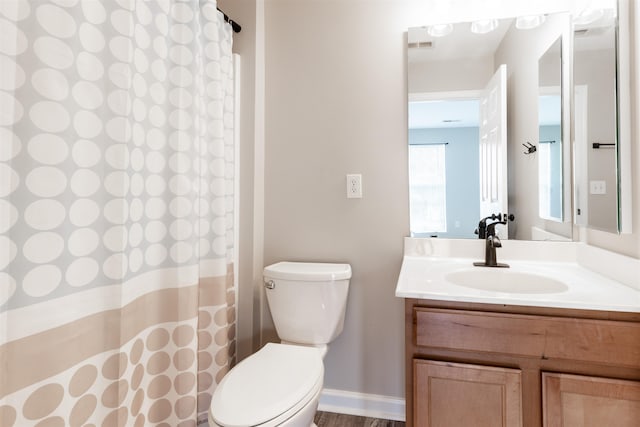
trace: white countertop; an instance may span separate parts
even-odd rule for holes
[[[577,309],[634,312],[640,313],[640,290],[634,287],[635,283],[623,283],[587,268],[578,262],[582,255],[566,255],[576,247],[569,242],[563,251],[565,254],[560,261],[550,260],[541,255],[534,256],[530,261],[519,255],[514,259],[509,259],[504,251],[498,253],[498,261],[509,263],[511,272],[542,276],[562,282],[568,287],[564,291],[548,293],[513,293],[492,291],[457,285],[446,278],[448,274],[465,270],[479,269],[483,270],[495,268],[473,266],[473,261],[483,261],[483,256],[470,255],[468,250],[462,250],[463,257],[452,256],[457,250],[451,247],[451,242],[437,242],[435,249],[413,251],[415,243],[412,238],[410,244],[406,245],[405,254],[398,280],[395,295],[399,297],[461,302],[466,302]],[[625,267],[633,269],[632,278],[638,273],[636,260],[623,259]],[[537,254],[544,254],[544,245],[536,244]],[[442,257],[440,247],[447,248]],[[469,243],[463,243],[468,249]],[[472,248],[472,252],[476,254],[476,249]]]

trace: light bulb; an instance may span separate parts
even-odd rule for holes
[[[432,25],[428,27],[428,34],[432,36],[433,37],[442,37],[447,35],[451,33],[453,29],[453,28],[452,24],[439,24],[435,25]]]
[[[530,15],[524,16],[517,17],[516,22],[516,28],[522,30],[532,29],[539,26],[545,22],[545,15]]]
[[[475,21],[471,23],[471,32],[478,34],[483,34],[488,33],[494,30],[498,27],[498,19],[489,19],[483,20]]]

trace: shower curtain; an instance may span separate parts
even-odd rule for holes
[[[233,280],[234,175],[232,30],[216,9],[216,0],[1,0],[0,7],[0,425],[4,427],[147,426],[194,427],[206,418],[212,391],[235,360],[235,290]]]

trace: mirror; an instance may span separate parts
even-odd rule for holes
[[[568,13],[542,16],[438,25],[410,28],[408,32],[408,118],[410,218],[411,234],[416,237],[479,238],[474,232],[480,219],[493,213],[514,214],[515,220],[497,228],[499,237],[517,239],[572,240],[570,169],[568,144],[562,144],[562,135],[568,135],[568,88],[563,84],[569,68],[561,59],[560,52],[563,48],[559,40],[569,35],[570,25]],[[540,149],[541,132],[554,131],[557,146],[547,152]],[[543,95],[554,106],[539,106]],[[544,166],[540,160],[542,150],[545,157]],[[544,194],[545,208],[539,207]],[[539,114],[541,121],[536,119],[541,108],[545,114]],[[540,180],[542,167],[545,178]]]
[[[630,165],[625,163],[631,157],[628,152],[628,125],[624,120],[628,110],[628,64],[623,64],[628,56],[625,52],[626,22],[628,15],[625,2],[620,2],[620,12],[615,0],[599,2],[598,8],[587,8],[577,12],[573,18],[573,35],[574,137],[576,170],[575,177],[575,212],[576,224],[609,232],[624,232],[630,225],[629,211],[630,195],[624,183],[625,176],[629,174]]]
[[[563,151],[562,124],[562,98],[561,87],[562,83],[561,44],[561,38],[558,38],[554,43],[542,56],[538,62],[539,101],[538,118],[539,135],[538,140],[538,205],[540,218],[550,220],[563,221]]]

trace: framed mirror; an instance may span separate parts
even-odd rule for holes
[[[575,223],[589,228],[615,233],[620,232],[630,232],[631,218],[630,164],[629,89],[628,8],[627,1],[608,0],[594,4],[576,12],[573,17],[573,70],[574,138],[576,171],[575,178]]]
[[[559,240],[572,240],[570,159],[568,144],[561,144],[562,135],[568,135],[568,88],[563,77],[559,81],[539,81],[539,64],[555,62],[562,77],[570,70],[560,57],[545,59],[545,53],[565,49],[564,45],[554,46],[558,40],[569,36],[570,26],[568,13],[518,18],[447,24],[410,28],[408,32],[408,109],[410,213],[411,234],[418,237],[479,238],[474,232],[480,219],[493,213],[513,214],[516,219],[496,228],[501,238]],[[554,106],[554,125],[561,135],[558,139],[561,154],[548,153],[547,169],[552,168],[545,185],[549,208],[541,216],[539,168],[541,130],[546,131],[538,120],[541,85],[553,92],[544,94],[559,96],[560,108]]]

